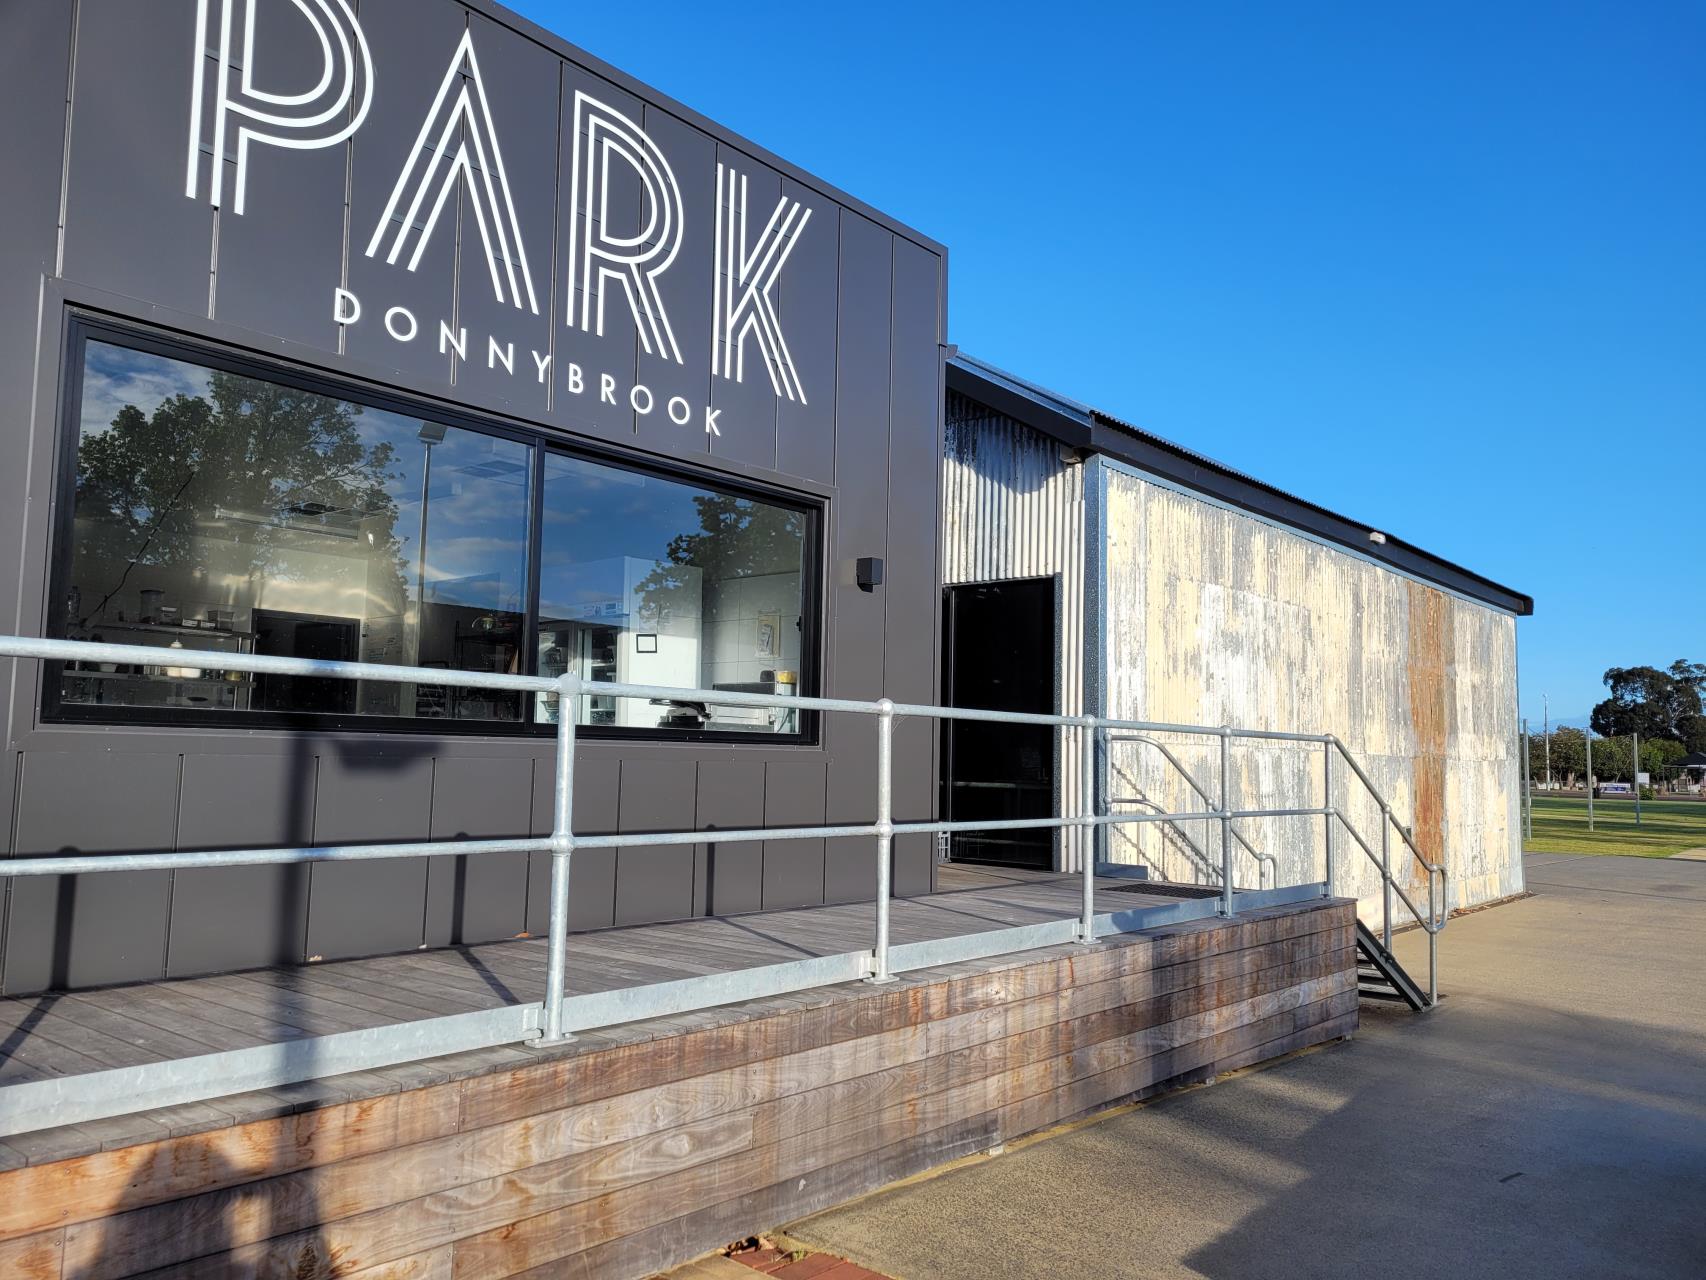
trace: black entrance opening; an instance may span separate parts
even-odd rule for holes
[[[944,696],[949,706],[1050,714],[1056,712],[1056,583],[1053,577],[950,586],[946,593],[944,648]],[[943,811],[948,821],[1042,818],[1054,816],[1056,732],[1051,726],[943,721]],[[1054,830],[954,833],[949,846],[953,860],[1048,870],[1054,868]]]

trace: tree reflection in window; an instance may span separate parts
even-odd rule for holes
[[[526,575],[530,446],[289,385],[92,340],[85,347],[80,440],[76,466],[71,575],[64,601],[68,635],[133,644],[463,670],[519,671]],[[64,701],[133,707],[519,720],[521,698],[431,685],[245,675],[177,658],[171,664],[67,672]]]
[[[175,394],[148,415],[134,403],[122,406],[106,431],[84,437],[77,457],[76,496],[80,552],[124,568],[90,600],[73,625],[87,628],[128,584],[138,566],[200,565],[212,523],[234,519],[253,531],[232,543],[245,549],[249,571],[289,572],[277,549],[298,543],[303,532],[369,538],[368,565],[388,568],[387,594],[400,602],[405,592],[404,565],[395,529],[398,506],[385,487],[400,478],[391,441],[364,442],[357,428],[360,405],[218,370],[210,371],[207,396]],[[218,493],[210,514],[207,498]]]

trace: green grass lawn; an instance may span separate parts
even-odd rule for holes
[[[1642,822],[1638,827],[1634,820],[1634,806],[1631,800],[1599,800],[1594,805],[1594,830],[1589,831],[1586,799],[1537,795],[1534,800],[1533,837],[1525,842],[1527,852],[1580,853],[1664,857],[1686,850],[1706,847],[1706,803],[1681,801],[1642,801]]]

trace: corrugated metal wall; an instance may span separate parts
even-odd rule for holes
[[[1059,584],[1057,667],[1058,706],[1063,714],[1081,714],[1085,651],[1083,621],[1085,556],[1082,464],[1062,460],[1060,444],[972,400],[951,392],[947,399],[943,484],[943,580],[946,585],[1020,578],[1055,577]],[[1057,750],[1057,813],[1076,814],[1080,792],[1081,754],[1074,731],[1062,731]],[[1078,866],[1078,831],[1062,832],[1061,866]]]
[[[1520,891],[1515,619],[1287,529],[1165,486],[1111,462],[1106,468],[1107,713],[1158,721],[1336,733],[1352,748],[1431,857],[1443,857],[1453,876],[1453,904],[1468,905]],[[1283,745],[1240,744],[1232,756],[1234,807],[1309,807],[1322,805],[1321,753]],[[1324,840],[1321,819],[1275,819],[1241,824],[1251,842],[1280,858],[1280,884],[1321,874]],[[1112,753],[1115,790],[1144,795],[1174,811],[1196,806],[1151,750],[1125,746]],[[1113,832],[1108,853],[1117,861],[1143,861],[1168,875],[1185,875],[1188,855],[1157,826]],[[1339,892],[1378,901],[1379,875],[1348,838],[1341,837]],[[1378,813],[1341,767],[1335,797],[1378,849]],[[1210,741],[1181,739],[1175,749],[1212,791],[1218,784],[1218,748]],[[1394,867],[1414,866],[1394,839]],[[1215,836],[1197,831],[1197,843],[1214,852]],[[1241,883],[1254,880],[1245,861],[1235,869]]]

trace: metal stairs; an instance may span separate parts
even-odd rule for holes
[[[1444,863],[1431,860],[1418,843],[1413,829],[1400,821],[1372,777],[1341,740],[1333,735],[1117,721],[1108,726],[1123,731],[1086,739],[1085,779],[1101,774],[1086,785],[1085,811],[1093,809],[1092,789],[1105,797],[1106,808],[1137,807],[1148,812],[1117,817],[1116,822],[1161,823],[1165,846],[1183,850],[1192,875],[1225,891],[1234,879],[1233,853],[1239,848],[1256,862],[1257,888],[1279,885],[1279,860],[1254,846],[1234,824],[1242,818],[1325,818],[1323,893],[1349,888],[1353,897],[1361,896],[1350,875],[1341,874],[1338,836],[1346,836],[1380,875],[1381,927],[1377,934],[1358,921],[1356,934],[1358,993],[1361,998],[1400,1002],[1419,1013],[1437,1004],[1438,937],[1450,919],[1450,877]],[[1240,810],[1235,806],[1231,756],[1234,738],[1319,746],[1322,754],[1322,805],[1283,810]],[[1145,792],[1137,776],[1116,767],[1111,750],[1121,743],[1156,752],[1193,793],[1194,812],[1172,812]],[[1393,920],[1400,908],[1427,934],[1428,964],[1425,987],[1414,980],[1389,950]],[[1219,738],[1218,788],[1209,790],[1157,734]],[[1188,822],[1219,822],[1218,863],[1181,825]],[[1362,811],[1378,808],[1379,832],[1371,841],[1357,825],[1347,807],[1361,785]],[[1393,865],[1394,855],[1410,869],[1402,883]],[[1345,782],[1337,782],[1337,763],[1349,770]],[[1416,884],[1415,866],[1420,868],[1426,883]]]
[[[1359,998],[1405,1003],[1415,1012],[1425,1011],[1434,1005],[1428,994],[1417,985],[1373,931],[1358,919],[1356,926],[1357,974]]]

